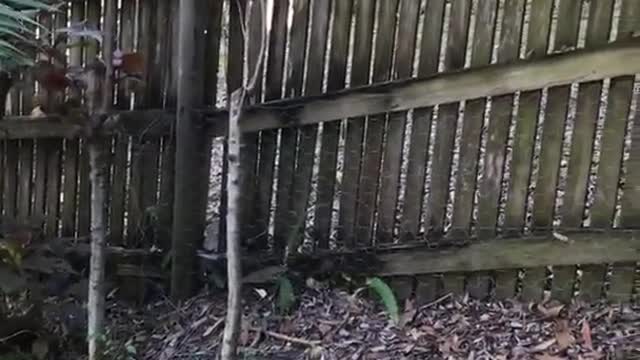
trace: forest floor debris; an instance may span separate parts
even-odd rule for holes
[[[599,304],[590,305],[575,303],[565,306],[558,303],[533,304],[513,301],[491,302],[448,296],[422,306],[407,302],[399,324],[393,324],[375,297],[362,293],[356,296],[342,289],[328,288],[306,289],[297,295],[298,305],[286,316],[278,314],[271,298],[261,289],[246,289],[241,347],[244,359],[521,359],[557,360],[562,359],[603,359],[640,358],[640,307]],[[120,347],[136,354],[134,359],[215,359],[222,333],[226,301],[223,295],[204,292],[179,306],[165,300],[137,309],[114,303],[109,306],[110,334],[119,341]]]

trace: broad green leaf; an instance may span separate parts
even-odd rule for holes
[[[278,278],[278,289],[277,304],[278,308],[281,313],[286,313],[290,311],[295,301],[295,296],[293,287],[291,282],[286,276],[282,276]]]
[[[399,321],[399,310],[396,298],[392,290],[384,281],[377,277],[367,279],[366,283],[372,290],[376,292],[381,299],[385,307],[387,313],[393,321],[397,324]]]
[[[35,9],[44,10],[50,12],[54,12],[59,10],[58,8],[62,3],[57,6],[51,5],[42,1],[34,0],[5,0],[6,3],[13,4],[19,8],[30,9]]]

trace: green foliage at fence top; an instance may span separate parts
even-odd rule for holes
[[[0,71],[10,71],[18,66],[31,65],[34,61],[31,50],[39,47],[35,39],[38,33],[46,35],[48,31],[37,19],[38,15],[44,12],[57,12],[57,6],[52,5],[48,2],[39,0],[3,0],[0,4]]]

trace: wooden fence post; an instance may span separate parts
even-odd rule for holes
[[[175,196],[173,212],[174,221],[172,235],[172,256],[171,295],[173,299],[182,299],[191,295],[195,287],[196,252],[197,246],[203,235],[206,202],[201,199],[206,197],[207,176],[202,176],[202,164],[206,163],[208,138],[203,128],[204,122],[195,110],[202,104],[204,52],[204,18],[197,13],[195,1],[181,0],[179,7],[179,33],[176,132],[175,175]]]

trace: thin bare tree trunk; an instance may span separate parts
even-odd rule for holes
[[[228,295],[227,314],[221,352],[221,360],[236,360],[238,338],[240,333],[242,313],[241,299],[242,285],[241,252],[240,246],[241,238],[242,216],[246,202],[242,201],[242,184],[246,183],[244,177],[248,175],[243,172],[243,168],[240,163],[241,153],[243,151],[244,139],[240,125],[244,110],[248,105],[249,100],[255,89],[266,50],[267,46],[266,15],[264,0],[253,0],[247,7],[247,12],[242,32],[246,37],[248,25],[251,21],[257,21],[251,16],[254,12],[254,7],[259,10],[258,15],[262,25],[262,31],[260,41],[260,48],[254,69],[249,69],[246,61],[244,70],[248,75],[246,85],[232,92],[230,99],[228,146],[227,214],[227,261]],[[251,39],[245,38],[245,54],[249,54],[248,47]]]
[[[113,86],[113,67],[112,60],[116,13],[116,0],[106,0],[103,34],[102,53],[104,65],[96,64],[92,69],[93,74],[89,78],[87,86],[88,108],[90,117],[88,143],[90,167],[91,199],[91,251],[89,285],[88,302],[88,324],[89,360],[98,360],[103,358],[104,333],[105,294],[104,286],[106,255],[106,241],[107,189],[109,149],[107,139],[102,137],[100,129],[113,102],[112,94]]]
[[[242,169],[240,165],[241,139],[241,132],[239,126],[239,122],[242,112],[245,95],[245,89],[241,88],[231,93],[230,104],[229,129],[228,140],[228,166],[227,195],[227,259],[228,295],[227,313],[221,355],[222,360],[236,359],[236,351],[241,322],[241,303],[242,279],[240,258],[241,222],[240,222],[242,211],[241,207],[243,203],[241,199]]]
[[[88,310],[89,360],[102,359],[102,349],[104,330],[105,295],[104,282],[106,229],[106,203],[107,185],[106,181],[108,170],[104,140],[94,138],[89,141],[90,176],[91,187],[91,249]]]

